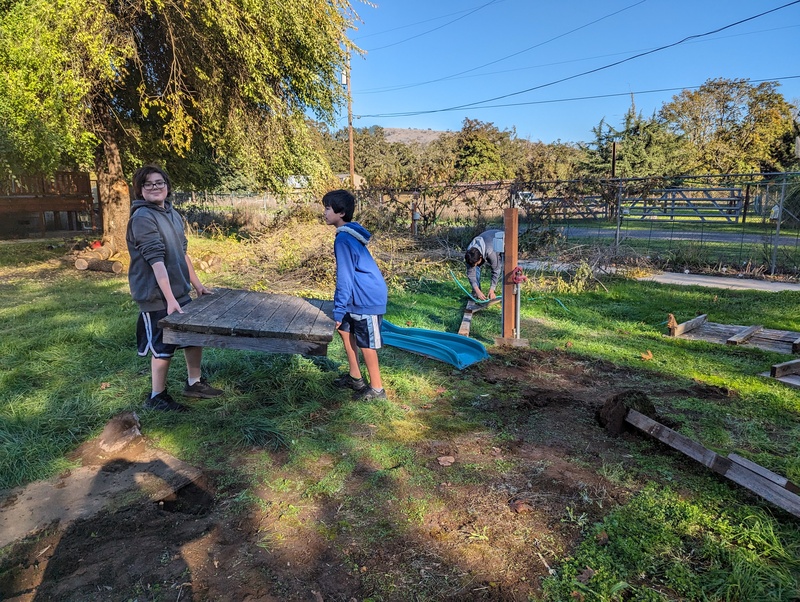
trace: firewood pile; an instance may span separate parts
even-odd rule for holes
[[[79,270],[87,270],[107,272],[116,274],[120,274],[124,268],[123,263],[114,257],[117,255],[117,250],[114,244],[107,240],[102,242],[98,241],[89,244],[79,243],[72,249],[76,254],[74,266]]]

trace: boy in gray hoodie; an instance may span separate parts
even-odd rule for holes
[[[503,231],[498,229],[490,229],[475,237],[468,246],[465,254],[466,274],[476,298],[480,300],[486,300],[487,296],[482,292],[480,284],[481,276],[480,266],[487,264],[491,270],[491,280],[488,299],[496,299],[495,291],[502,273],[502,264],[500,255],[494,249],[495,235]]]
[[[172,191],[168,175],[158,167],[150,165],[138,169],[133,178],[134,200],[131,207],[131,215],[127,228],[126,241],[131,260],[128,274],[131,293],[140,310],[137,326],[137,343],[139,356],[151,355],[151,393],[144,404],[145,408],[166,411],[187,411],[187,407],[174,401],[166,389],[167,376],[172,357],[177,346],[163,342],[163,331],[158,325],[159,320],[175,312],[183,313],[182,307],[191,301],[189,293],[193,286],[198,296],[213,293],[200,283],[187,252],[188,242],[185,235],[183,218],[174,210],[168,199]],[[183,391],[184,396],[206,398],[217,397],[224,392],[210,386],[201,375],[202,347],[184,347],[188,378]]]

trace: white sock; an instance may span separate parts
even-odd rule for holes
[[[151,399],[155,398],[158,395],[164,391],[158,392],[151,391]]]
[[[188,380],[188,385],[191,386],[195,384],[201,380],[201,377],[193,378],[189,377]]]

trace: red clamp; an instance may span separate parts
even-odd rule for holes
[[[511,279],[514,284],[519,284],[527,281],[528,279],[524,274],[521,267],[517,266],[513,270],[511,274]]]

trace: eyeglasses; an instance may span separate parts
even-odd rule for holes
[[[162,181],[150,182],[146,182],[142,184],[142,189],[147,190],[159,190],[163,189],[166,185],[166,181],[160,180]]]

